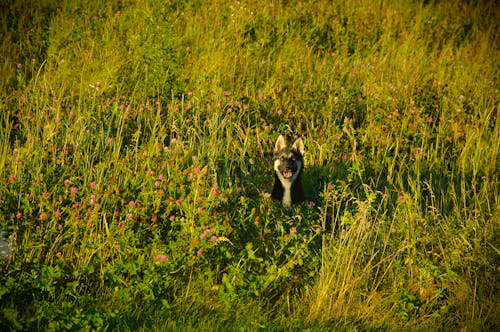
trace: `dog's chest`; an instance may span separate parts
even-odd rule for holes
[[[282,182],[283,189],[283,193],[282,204],[286,207],[291,207],[292,203],[291,188],[291,184],[285,183],[284,185]]]

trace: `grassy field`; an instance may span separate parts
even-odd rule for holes
[[[492,1],[291,1],[155,0],[93,1],[7,0],[0,3],[0,225],[12,252],[3,255],[0,277],[0,330],[214,330],[223,331],[312,330],[386,330],[499,331],[500,325],[500,122],[499,118],[500,10]],[[305,192],[312,198],[288,212],[268,196],[273,182],[272,151],[278,135],[303,138],[306,146]]]

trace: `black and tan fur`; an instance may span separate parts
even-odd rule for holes
[[[286,208],[290,208],[291,206],[299,203],[305,199],[304,193],[302,187],[302,175],[304,164],[303,159],[304,149],[304,145],[301,138],[296,139],[293,145],[289,149],[286,145],[284,137],[281,134],[276,141],[274,152],[274,162],[273,166],[275,171],[275,180],[273,190],[271,196],[275,199],[279,200]]]

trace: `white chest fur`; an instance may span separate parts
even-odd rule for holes
[[[281,183],[283,184],[284,192],[282,202],[283,205],[288,208],[291,207],[292,203],[291,194],[291,183],[287,181],[285,184]]]

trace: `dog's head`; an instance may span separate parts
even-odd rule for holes
[[[274,169],[280,180],[283,184],[287,183],[291,184],[295,181],[302,171],[303,167],[303,163],[304,145],[300,137],[295,141],[291,148],[287,148],[284,137],[281,134],[276,141],[274,153]]]

